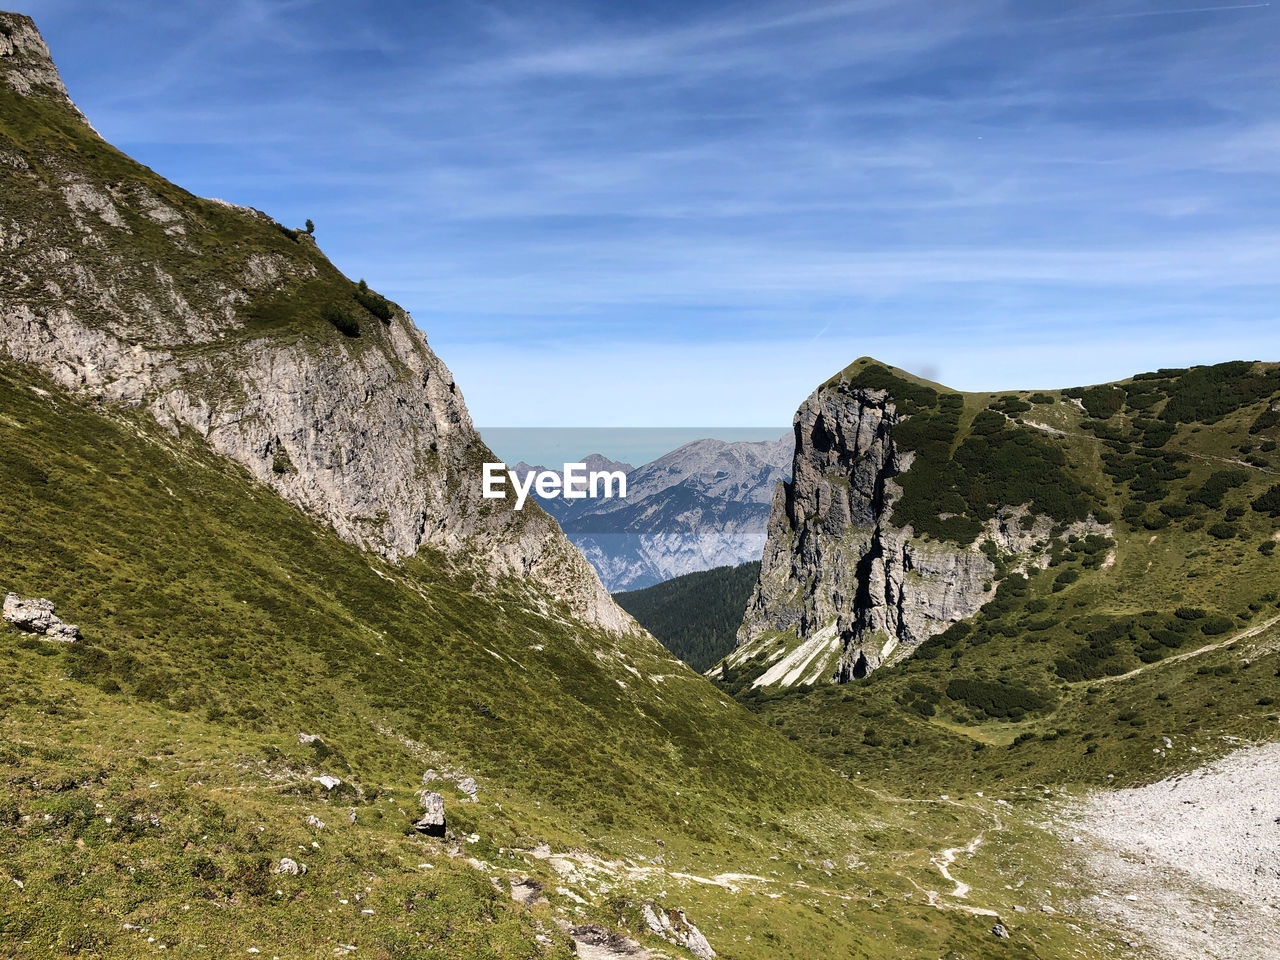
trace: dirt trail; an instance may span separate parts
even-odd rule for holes
[[[1106,683],[1119,681],[1131,678],[1148,670],[1169,664],[1186,660],[1229,646],[1243,640],[1257,636],[1280,622],[1280,615],[1247,629],[1225,640],[1210,644],[1192,651],[1177,654],[1134,669],[1123,674],[1099,679],[1095,683]]]
[[[944,895],[935,890],[925,889],[910,878],[905,878],[925,895],[929,904],[937,909],[961,911],[980,916],[999,917],[997,911],[949,901],[967,898],[972,889],[969,884],[954,877],[949,870],[962,852],[972,856],[986,839],[989,830],[1004,830],[1004,823],[996,811],[976,804],[953,800],[948,797],[918,799],[895,797],[863,784],[864,789],[885,801],[891,803],[916,805],[929,804],[953,806],[974,812],[992,821],[992,826],[979,831],[966,845],[944,849],[938,856],[930,858],[930,862],[944,879],[954,886],[951,892]]]

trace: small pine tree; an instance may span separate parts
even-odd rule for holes
[[[307,219],[305,222],[305,230],[308,235],[314,235],[315,225],[311,219]]]

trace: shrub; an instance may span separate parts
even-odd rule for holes
[[[331,303],[325,305],[321,311],[322,317],[328,321],[346,337],[355,338],[360,336],[360,329],[357,321],[349,310],[341,306]]]
[[[278,475],[282,475],[297,472],[293,464],[287,450],[281,445],[277,445],[273,455],[272,468],[273,472]]]
[[[1233,623],[1231,619],[1224,616],[1216,615],[1208,618],[1203,622],[1200,628],[1201,632],[1208,636],[1215,636],[1223,634],[1229,631],[1233,627]]]
[[[152,671],[140,679],[134,690],[134,694],[138,699],[159,702],[167,701],[172,683],[172,678],[160,671]]]
[[[1280,517],[1280,484],[1276,484],[1252,502],[1252,507],[1255,511],[1268,514],[1272,517]]]
[[[1059,592],[1080,579],[1081,573],[1079,569],[1072,567],[1063,570],[1055,577],[1053,588],[1053,592]]]
[[[1230,490],[1246,484],[1249,479],[1249,473],[1243,469],[1236,468],[1214,472],[1198,490],[1189,497],[1191,501],[1201,503],[1213,509],[1219,509],[1226,493]]]
[[[1252,434],[1257,434],[1280,425],[1280,409],[1277,409],[1277,405],[1271,405],[1264,409],[1251,426],[1249,432]],[[1265,451],[1265,444],[1263,448]]]
[[[1234,361],[1210,366],[1202,366],[1189,369],[1167,387],[1169,399],[1159,416],[1168,423],[1215,423],[1233,411],[1257,402],[1261,398],[1270,396],[1280,389],[1280,369],[1258,372],[1253,361]]]
[[[1099,386],[1087,389],[1082,392],[1079,398],[1089,416],[1096,419],[1105,420],[1115,415],[1123,406],[1126,396],[1124,391],[1112,386]]]
[[[1007,396],[998,399],[990,404],[990,408],[1012,416],[1032,410],[1031,404],[1015,396]]]
[[[367,284],[362,278],[358,284],[354,295],[358,303],[382,322],[387,323],[391,321],[393,314],[390,302],[380,295],[369,289]]]
[[[1043,709],[1049,703],[1044,697],[1027,687],[1012,681],[990,681],[977,678],[955,678],[947,684],[946,693],[948,698],[996,719],[1018,718],[1026,713]]]
[[[1223,522],[1217,522],[1208,527],[1207,532],[1216,539],[1224,540],[1234,538],[1237,533],[1237,527],[1231,523]]]

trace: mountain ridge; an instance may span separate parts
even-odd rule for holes
[[[564,600],[575,613],[614,632],[635,629],[588,566],[541,510],[496,509],[481,497],[480,463],[493,458],[476,432],[454,379],[401,308],[339,274],[306,233],[285,228],[258,211],[192,196],[106,145],[73,106],[34,24],[21,15],[0,14],[7,53],[0,57],[4,106],[0,159],[5,194],[0,207],[0,317],[0,351],[47,370],[60,385],[110,402],[145,406],[170,432],[194,431],[282,496],[332,525],[344,539],[395,559],[428,547],[475,561],[495,575],[530,577]]]

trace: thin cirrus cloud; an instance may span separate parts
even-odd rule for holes
[[[1064,7],[999,0],[853,0],[823,4],[749,3],[341,4],[327,0],[205,2],[35,0],[28,7],[50,40],[77,102],[107,137],[185,187],[266,210],[289,224],[311,218],[335,263],[405,304],[458,375],[479,422],[502,423],[504,410],[547,416],[625,369],[628,420],[709,422],[782,423],[815,383],[861,353],[929,366],[961,387],[1091,382],[1149,367],[1245,356],[1280,357],[1275,310],[1280,242],[1280,124],[1276,123],[1278,11],[1269,4],[1092,0]]]

